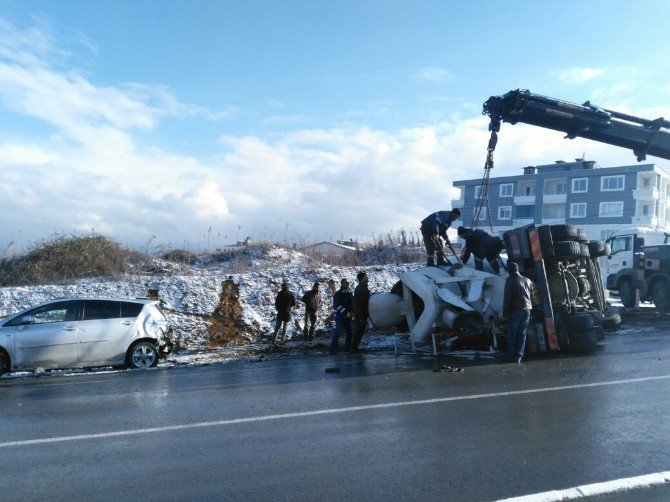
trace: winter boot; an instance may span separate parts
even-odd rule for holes
[[[434,256],[428,256],[427,259],[427,266],[435,266]]]
[[[448,266],[451,264],[445,260],[445,257],[443,252],[438,251],[437,254],[437,266]]]

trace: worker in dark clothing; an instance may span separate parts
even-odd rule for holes
[[[445,261],[443,245],[440,236],[444,239],[447,246],[455,256],[457,256],[451,244],[447,235],[447,231],[453,222],[461,217],[461,209],[455,208],[450,211],[438,211],[430,215],[423,220],[420,228],[426,249],[427,255],[427,266],[435,266],[434,254],[437,254],[437,266],[451,265]]]
[[[499,274],[502,261],[499,255],[504,247],[504,243],[501,239],[486,232],[480,229],[470,229],[462,226],[457,229],[458,236],[465,240],[465,248],[461,258],[462,262],[466,263],[472,253],[475,258],[475,266],[476,270],[483,270],[483,260],[486,259],[492,267],[494,273]]]
[[[366,273],[362,271],[357,274],[358,284],[354,290],[353,301],[353,312],[354,320],[353,341],[351,347],[351,353],[357,353],[359,345],[364,334],[367,324],[367,320],[369,315],[368,304],[370,297],[370,292],[368,288],[368,278]]]
[[[303,334],[305,340],[313,340],[314,338],[315,326],[317,321],[318,311],[321,305],[322,299],[319,290],[319,283],[315,282],[312,288],[306,292],[304,294],[301,300],[305,305],[304,325]]]
[[[509,275],[506,281],[504,292],[503,315],[508,321],[507,348],[507,360],[521,363],[523,358],[526,339],[527,330],[530,318],[530,312],[532,308],[532,283],[530,279],[520,275],[518,265],[513,262],[508,262],[507,267]]]
[[[296,301],[293,293],[290,291],[287,283],[283,281],[280,292],[277,295],[275,301],[275,306],[277,313],[277,318],[273,338],[273,343],[277,342],[278,335],[280,328],[282,331],[282,337],[281,342],[285,341],[286,337],[287,326],[291,319],[291,311],[296,305]]]
[[[330,354],[335,354],[337,351],[339,338],[343,327],[346,333],[345,346],[345,351],[351,350],[352,336],[352,325],[351,320],[352,316],[353,298],[352,292],[349,288],[349,283],[347,279],[342,279],[340,289],[334,294],[333,301],[333,308],[335,316],[335,329],[331,339],[330,350]]]

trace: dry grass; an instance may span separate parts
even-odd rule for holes
[[[35,245],[24,254],[17,257],[0,260],[0,285],[8,286],[69,283],[83,278],[94,277],[106,277],[117,278],[134,267],[145,267],[150,262],[149,258],[114,241],[99,235],[89,236],[58,236],[50,240],[43,241]]]

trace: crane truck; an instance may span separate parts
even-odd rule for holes
[[[614,263],[616,254],[626,251],[634,252],[615,273],[608,274],[606,282],[609,290],[620,289],[624,299],[631,288],[637,288],[670,311],[670,244],[646,243],[637,233],[612,236],[609,242],[586,240],[584,232],[570,225],[529,225],[504,233],[508,259],[518,263],[522,274],[533,280],[536,292],[529,331],[529,352],[553,352],[561,350],[592,350],[603,336],[603,328],[616,327],[621,317],[608,311],[598,258],[606,256]],[[505,278],[490,272],[456,267],[455,263],[448,267],[427,267],[403,274],[391,292],[372,295],[370,302],[370,317],[378,327],[392,327],[408,332],[414,342],[432,342],[435,354],[441,345],[451,349],[474,344],[497,344],[506,324],[501,314]],[[482,113],[489,116],[491,136],[482,184],[480,201],[486,201],[489,176],[501,123],[523,123],[564,132],[569,139],[580,137],[631,149],[639,162],[652,155],[670,160],[670,122],[662,118],[650,120],[602,108],[589,102],[581,105],[539,95],[526,90],[513,90],[501,96],[492,96],[484,104]],[[473,221],[478,221],[482,206],[478,204]],[[631,245],[623,250],[618,249],[625,240]]]

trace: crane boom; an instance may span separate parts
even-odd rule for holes
[[[670,160],[670,122],[662,118],[649,120],[618,112],[601,108],[588,102],[581,105],[539,95],[526,90],[513,90],[502,96],[492,96],[483,105],[483,113],[492,119],[488,129],[493,132],[499,130],[501,121],[513,124],[519,122],[564,132],[569,139],[581,137],[629,149],[633,151],[639,161],[645,160],[647,154]]]

